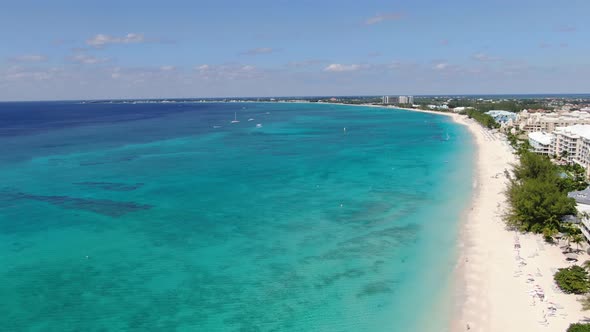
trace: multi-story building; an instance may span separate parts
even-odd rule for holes
[[[390,104],[390,100],[391,100],[389,96],[383,96],[382,99],[382,103],[385,104]]]
[[[399,96],[398,101],[399,104],[413,104],[414,102],[414,97],[412,96]]]
[[[519,129],[529,133],[532,132],[552,132],[559,127],[565,127],[577,125],[590,125],[590,113],[581,111],[565,112],[539,113],[531,113],[524,109],[519,115],[517,120],[515,122]]]
[[[590,241],[590,221],[589,217],[590,213],[590,189],[587,188],[581,191],[576,191],[568,193],[568,196],[575,199],[576,203],[576,208],[579,214],[578,216],[571,216],[570,220],[573,220],[578,226],[584,236],[589,243]]]
[[[561,156],[569,162],[574,162],[579,164],[588,170],[590,163],[589,155],[590,147],[590,125],[573,125],[575,126],[563,127],[559,127],[553,131],[554,139],[551,148],[554,152],[555,155]]]
[[[528,134],[529,142],[534,152],[545,155],[554,155],[554,144],[555,136],[552,134],[541,132],[533,132]]]
[[[590,178],[590,125],[575,125],[573,126],[556,128],[552,133],[538,132],[532,132],[528,134],[529,142],[534,152],[546,155],[554,155],[571,162],[577,163],[586,169],[586,176]]]

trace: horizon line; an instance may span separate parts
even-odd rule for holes
[[[584,93],[486,93],[454,94],[386,94],[364,95],[298,95],[252,96],[231,96],[209,97],[156,97],[126,98],[103,98],[81,99],[50,99],[28,100],[6,100],[0,101],[0,103],[21,102],[68,102],[91,101],[108,101],[153,100],[202,100],[207,99],[211,100],[226,99],[235,99],[276,98],[344,98],[361,97],[366,98],[371,97],[394,96],[434,97],[460,97],[483,96],[590,96],[590,92]]]

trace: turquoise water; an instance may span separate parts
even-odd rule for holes
[[[27,111],[68,110],[54,119],[4,124],[0,161],[0,326],[9,331],[410,331],[426,324],[444,331],[450,311],[449,285],[454,262],[459,220],[470,196],[473,147],[467,130],[443,116],[375,108],[306,104],[251,104],[115,105],[31,104]],[[239,123],[229,124],[237,111]],[[82,118],[68,122],[75,114]],[[99,111],[107,115],[93,117]]]

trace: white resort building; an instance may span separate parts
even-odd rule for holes
[[[554,154],[554,150],[552,147],[555,137],[553,134],[541,132],[533,132],[528,134],[529,142],[534,152],[545,155],[550,155]]]
[[[575,126],[563,127],[558,127],[554,132],[553,130],[554,140],[552,146],[555,155],[565,155],[566,160],[570,162],[574,162],[584,167],[588,172],[588,168],[590,165],[589,153],[590,149],[590,125],[573,125]]]
[[[580,214],[578,216],[574,216],[573,220],[575,220],[575,222],[588,242],[590,242],[590,220],[588,216],[590,215],[590,191],[588,188],[581,191],[576,191],[568,193],[568,196],[575,199],[576,203],[576,208]]]
[[[584,125],[582,124],[590,125],[590,113],[584,111],[562,112],[540,113],[530,113],[526,110],[524,110],[518,114],[519,116],[517,121],[519,129],[528,133],[533,132],[553,132],[556,128],[577,125]]]
[[[528,134],[528,139],[533,151],[540,154],[560,156],[569,162],[574,162],[582,166],[586,169],[586,175],[590,178],[590,125],[575,125],[567,127],[557,127],[552,133],[540,132],[532,132]]]

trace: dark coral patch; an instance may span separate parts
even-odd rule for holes
[[[128,213],[152,208],[152,205],[142,204],[134,202],[123,202],[104,199],[100,199],[80,198],[65,196],[34,195],[20,192],[8,193],[4,192],[4,196],[7,195],[14,200],[23,199],[45,202],[65,209],[90,211],[95,213],[112,217],[119,217]]]
[[[78,182],[73,184],[83,186],[106,190],[115,191],[132,191],[137,189],[143,186],[143,183],[138,183],[130,184],[110,182]]]

